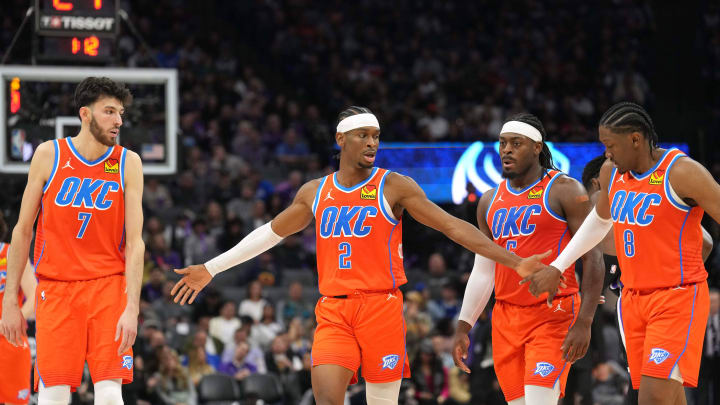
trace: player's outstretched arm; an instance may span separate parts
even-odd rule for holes
[[[477,228],[471,224],[449,214],[428,199],[422,189],[409,177],[393,173],[388,177],[386,190],[390,201],[394,201],[402,206],[419,222],[443,233],[453,241],[476,253],[516,270],[523,277],[545,267],[540,261],[549,255],[550,251],[541,254],[523,258],[509,252],[492,241]]]
[[[184,305],[186,303],[193,303],[198,294],[211,280],[214,275],[253,258],[259,255],[274,246],[287,236],[298,232],[306,228],[311,222],[313,218],[312,206],[320,180],[312,180],[301,187],[292,203],[270,222],[256,229],[241,240],[236,246],[203,264],[189,266],[175,271],[184,277],[176,283],[171,292],[174,297],[174,302]]]
[[[33,227],[40,205],[43,193],[43,188],[51,173],[55,156],[55,150],[52,142],[45,142],[38,147],[32,159],[28,176],[28,181],[23,194],[18,221],[12,232],[12,238],[8,253],[7,277],[3,301],[2,320],[0,320],[0,330],[10,343],[17,346],[22,346],[25,333],[25,323],[20,309],[18,305],[18,289],[23,272],[28,260],[30,244],[33,236]]]
[[[142,238],[143,214],[142,210],[143,176],[141,159],[136,153],[128,150],[126,158],[124,193],[125,205],[125,231],[126,235],[125,248],[125,268],[127,297],[124,311],[118,321],[116,328],[115,341],[121,340],[117,351],[119,355],[127,351],[134,343],[137,333],[137,321],[139,310],[140,293],[142,280],[145,245]]]
[[[469,345],[469,332],[486,306],[494,288],[495,262],[476,253],[474,265],[465,290],[454,339],[452,355],[456,366],[466,373],[470,373],[470,368],[462,361],[467,358]],[[482,195],[477,208],[477,218],[479,230],[487,237],[491,238],[490,230],[487,224],[486,214],[495,190],[488,190]]]

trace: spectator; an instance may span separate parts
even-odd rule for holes
[[[148,381],[148,387],[153,388],[165,405],[194,405],[196,402],[194,386],[191,382],[188,372],[180,363],[177,353],[166,346],[161,353],[159,369]]]
[[[253,325],[251,329],[250,341],[264,349],[268,348],[277,335],[282,332],[283,326],[276,321],[274,305],[268,304],[263,309],[263,314],[261,320]]]
[[[263,315],[263,309],[268,303],[262,296],[262,284],[256,280],[250,283],[247,288],[247,298],[242,301],[241,302],[238,313],[241,317],[246,315],[252,318],[255,322],[259,322]]]
[[[241,323],[239,318],[236,315],[236,304],[232,301],[226,301],[221,307],[219,316],[211,318],[209,325],[209,335],[218,339],[225,345],[230,344],[233,340],[233,336],[236,329],[240,327]]]
[[[308,319],[314,315],[314,306],[310,303],[304,300],[303,293],[303,287],[302,283],[298,281],[294,281],[289,285],[288,290],[287,298],[279,302],[277,306],[278,321],[282,324],[286,324],[293,318],[298,317],[303,321]]]
[[[449,396],[447,372],[438,358],[430,341],[426,340],[420,344],[419,353],[412,363],[411,370],[411,379],[414,390],[414,398],[417,400],[419,405],[438,405],[446,400]]]
[[[222,356],[222,362],[225,363],[232,361],[236,346],[243,341],[249,345],[249,352],[247,356],[247,361],[256,366],[258,372],[262,374],[266,373],[266,368],[264,360],[264,352],[256,345],[249,341],[250,332],[253,324],[253,320],[246,316],[241,319],[242,326],[236,330],[233,336],[233,342],[230,344],[225,346]]]
[[[203,263],[216,256],[219,252],[216,245],[216,236],[209,233],[206,221],[203,219],[196,219],[193,223],[192,232],[186,238],[184,242],[184,248],[185,266],[196,263]]]
[[[188,371],[191,381],[196,388],[202,378],[207,375],[213,374],[215,370],[211,365],[207,363],[206,355],[204,349],[200,347],[193,347],[188,355]]]
[[[157,299],[163,297],[163,287],[166,280],[165,275],[165,271],[158,267],[154,267],[150,272],[150,277],[148,282],[144,284],[141,290],[141,299],[147,302],[151,303]]]
[[[249,352],[249,344],[245,342],[240,342],[236,345],[233,359],[229,362],[221,364],[220,371],[223,373],[234,377],[236,380],[241,381],[248,376],[257,372],[257,365],[254,364],[248,361],[247,357]]]

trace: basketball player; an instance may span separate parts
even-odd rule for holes
[[[184,276],[173,288],[176,303],[192,302],[200,290],[218,273],[254,257],[278,243],[285,237],[302,230],[315,219],[316,225],[319,288],[322,295],[316,306],[317,327],[312,350],[312,385],[317,405],[342,404],[348,384],[357,382],[357,370],[361,365],[366,383],[366,397],[369,405],[397,405],[401,379],[410,376],[404,338],[403,299],[398,287],[406,282],[402,261],[402,214],[405,209],[420,222],[444,233],[451,239],[469,249],[498,261],[522,274],[545,268],[539,261],[548,254],[523,259],[494,244],[470,224],[450,215],[428,200],[420,187],[408,177],[373,166],[379,144],[380,128],[377,118],[365,107],[351,107],[340,114],[335,139],[341,150],[339,170],[333,174],[309,182],[302,186],[291,205],[270,222],[252,232],[235,247],[202,265],[196,265],[176,271]]]
[[[620,281],[621,270],[618,264],[615,247],[613,233],[609,231],[603,240],[597,245],[603,253],[606,271],[603,286],[603,292],[609,286],[614,293],[619,296],[622,291],[622,284]],[[582,181],[588,193],[591,202],[594,206],[598,199],[602,194],[599,178],[600,170],[606,159],[604,154],[593,159],[587,163],[583,170],[582,177]],[[702,259],[703,263],[711,253],[713,245],[712,236],[701,226],[703,234]],[[627,397],[627,403],[633,405],[638,403],[638,396],[637,389],[630,388]],[[616,313],[618,322],[618,327],[621,327],[622,321],[619,316],[621,313],[619,306],[621,300],[617,301]],[[621,333],[620,337],[624,348],[625,346],[624,337]],[[586,385],[592,384],[588,375]]]
[[[456,365],[466,372],[471,372],[461,359],[466,357],[469,344],[468,333],[487,304],[494,285],[496,301],[492,316],[492,336],[495,371],[506,400],[510,405],[526,404],[555,405],[564,390],[571,363],[584,356],[590,341],[590,328],[601,292],[603,272],[602,256],[598,250],[592,250],[583,257],[582,303],[579,296],[573,263],[565,267],[563,273],[566,284],[557,294],[556,305],[549,309],[544,298],[533,297],[526,287],[518,285],[523,279],[503,265],[477,255],[465,293],[456,331],[453,354]],[[503,126],[500,133],[499,151],[502,162],[502,174],[506,181],[484,193],[478,204],[477,215],[480,230],[503,248],[523,256],[534,251],[553,250],[556,257],[579,227],[591,208],[587,194],[579,182],[555,170],[548,146],[544,144],[545,132],[541,123],[534,115],[523,113],[511,117]],[[560,278],[561,272],[550,273]]]
[[[37,356],[35,372],[40,405],[65,405],[69,402],[71,387],[79,387],[86,360],[93,380],[96,404],[122,404],[121,385],[132,380],[132,347],[136,334],[144,245],[141,238],[142,219],[141,202],[143,180],[140,156],[116,144],[125,107],[132,97],[123,85],[106,78],[89,77],[77,86],[74,99],[81,121],[81,129],[76,137],[45,142],[39,146],[32,160],[18,222],[14,229],[9,256],[7,285],[3,305],[2,330],[11,344],[21,345],[24,338],[23,318],[18,306],[17,286],[28,252],[35,220],[39,210],[34,258],[36,274],[39,280],[36,297],[36,330]]]
[[[8,342],[4,337],[0,336],[0,362],[3,366],[2,378],[0,378],[0,402],[8,405],[19,404],[25,404],[29,403],[30,392],[31,351],[25,336],[20,347],[16,347]],[[33,317],[34,309],[34,296],[37,283],[30,264],[27,260],[20,282],[22,293],[18,297],[18,305],[22,306],[21,311],[24,318],[29,319]],[[2,299],[5,289],[8,244],[0,242],[0,310],[2,310]],[[7,225],[0,210],[0,241],[3,241],[7,232]]]
[[[633,388],[639,389],[639,404],[686,404],[683,386],[697,386],[702,346],[709,309],[707,278],[701,255],[702,237],[700,222],[704,209],[715,221],[720,221],[720,187],[704,167],[677,149],[659,149],[654,126],[648,114],[641,106],[626,101],[611,107],[599,121],[599,139],[605,145],[608,161],[601,168],[599,179],[602,192],[595,207],[566,248],[551,266],[559,270],[601,241],[612,227],[618,260],[622,271],[621,280],[623,287],[619,309]],[[536,294],[557,288],[544,274],[537,277],[529,276],[530,291]]]

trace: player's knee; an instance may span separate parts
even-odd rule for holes
[[[344,405],[344,392],[341,394],[326,389],[313,387],[313,391],[316,405]]]
[[[94,388],[95,396],[94,405],[123,405],[121,384],[121,380],[117,379],[115,380],[105,380],[95,383]]]
[[[517,398],[513,400],[508,402],[508,405],[526,405],[525,402],[525,397],[523,396],[524,397]]]
[[[399,380],[386,383],[366,383],[366,400],[368,405],[397,405],[402,380]]]
[[[39,388],[38,405],[66,405],[70,403],[71,390],[69,385],[59,385],[47,387],[41,383]]]

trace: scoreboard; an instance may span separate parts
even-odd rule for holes
[[[115,41],[117,36],[119,23],[118,14],[119,0],[35,0],[35,31],[38,41],[36,51],[37,59],[43,61],[61,61],[89,63],[103,63],[111,61],[115,52]]]

